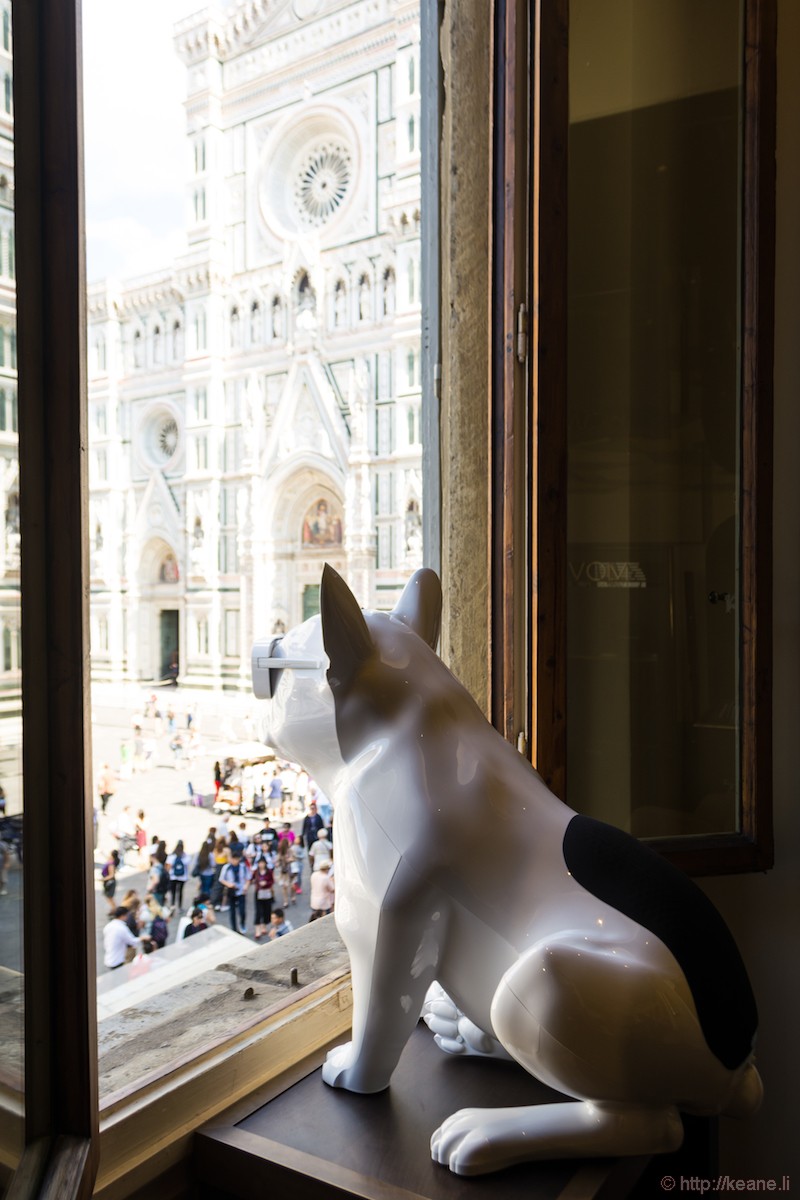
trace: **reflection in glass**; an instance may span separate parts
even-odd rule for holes
[[[22,783],[22,721],[20,640],[21,618],[20,591],[20,509],[17,418],[16,267],[14,224],[14,154],[12,44],[10,3],[0,3],[0,76],[3,80],[0,95],[0,514],[0,777],[0,1159],[13,1163],[20,1157],[23,1140],[24,1036],[23,976]]]
[[[740,207],[741,13],[726,0],[697,7],[673,0],[605,4],[576,0],[570,6],[568,518],[568,783],[570,804],[646,837],[710,833],[736,829],[739,726],[737,650],[739,639],[737,553],[739,386],[738,364]]]

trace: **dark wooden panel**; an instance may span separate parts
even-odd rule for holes
[[[389,1090],[375,1096],[360,1096],[327,1088],[318,1069],[228,1128],[221,1122],[198,1136],[195,1157],[198,1180],[234,1195],[251,1195],[260,1185],[290,1200],[320,1200],[354,1194],[372,1200],[461,1200],[467,1187],[475,1200],[556,1200],[568,1187],[574,1198],[594,1196],[612,1177],[634,1183],[647,1161],[570,1160],[525,1164],[486,1177],[460,1178],[430,1160],[430,1136],[446,1117],[461,1107],[536,1104],[565,1099],[510,1063],[449,1057],[437,1049],[428,1030],[420,1024],[404,1051]],[[240,1192],[236,1181],[245,1179],[248,1191]],[[621,1186],[612,1194],[623,1197],[629,1190]]]
[[[532,389],[531,555],[532,563],[532,761],[553,792],[563,799],[566,792],[566,494],[567,307],[568,0],[555,0],[551,3],[537,3],[534,42],[533,128],[534,132],[533,256]]]
[[[29,1142],[40,1137],[51,1139],[51,1186],[65,1195],[89,1195],[95,1170],[98,1129],[92,809],[88,663],[86,423],[82,133],[79,0],[32,0],[14,4],[16,218],[19,364],[18,368],[23,672],[23,762],[25,801],[26,1136]],[[53,913],[68,936],[52,938]]]
[[[750,851],[749,869],[764,869],[773,865],[772,792],[772,472],[773,404],[777,14],[775,0],[749,0],[745,7],[745,100],[743,166],[743,257],[741,515],[742,593],[741,646],[742,711],[741,838]],[[713,871],[714,859],[709,852],[708,865]]]

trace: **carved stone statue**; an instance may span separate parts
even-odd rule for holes
[[[505,1055],[572,1100],[523,1108],[465,1109],[448,1118],[431,1136],[432,1157],[460,1175],[482,1174],[522,1161],[556,1157],[639,1155],[675,1150],[684,1138],[680,1111],[745,1117],[758,1110],[763,1088],[752,1057],[758,1015],[746,972],[730,933],[709,900],[687,877],[625,832],[574,812],[553,795],[527,761],[491,727],[476,704],[436,655],[442,594],[433,571],[417,571],[392,613],[363,613],[345,583],[326,565],[321,586],[321,615],[253,649],[255,695],[271,698],[266,737],[284,758],[302,763],[335,802],[336,922],[351,956],[354,1005],[351,1041],[329,1053],[322,1076],[330,1086],[368,1094],[385,1088],[422,1011],[441,1049],[458,1054]]]

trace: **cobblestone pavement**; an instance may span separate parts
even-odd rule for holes
[[[224,747],[236,742],[256,740],[260,721],[258,702],[245,694],[208,693],[175,688],[158,690],[159,705],[165,713],[170,705],[175,713],[176,727],[186,732],[187,711],[193,711],[193,727],[200,733],[201,745],[192,763],[174,763],[166,719],[159,734],[154,717],[143,718],[144,703],[152,692],[136,685],[97,685],[92,688],[92,755],[96,778],[104,762],[121,775],[105,815],[98,815],[95,853],[97,961],[99,974],[104,971],[102,932],[109,916],[101,886],[100,869],[109,851],[117,844],[112,831],[122,808],[127,805],[134,815],[141,809],[145,812],[148,840],[155,834],[164,839],[170,852],[179,838],[183,840],[188,854],[193,854],[216,819],[209,806],[213,790],[213,765]],[[8,895],[0,897],[0,965],[21,970],[21,905],[22,871],[14,862],[9,872]],[[131,887],[144,894],[147,875],[146,864],[140,864],[133,850],[118,875],[117,902]],[[134,717],[141,723],[144,736],[155,740],[154,753],[146,770],[132,772],[123,765],[132,759]],[[304,864],[303,893],[286,913],[296,928],[308,921],[308,863]],[[231,817],[231,829],[243,820],[250,834],[261,827],[262,821],[255,816]],[[184,889],[184,912],[195,893],[195,880],[188,879]],[[252,940],[252,898],[247,895],[247,936]],[[191,803],[189,784],[194,793],[205,797],[205,808]],[[169,941],[175,940],[178,917],[170,921]],[[302,815],[297,814],[291,822],[295,831],[299,830]],[[217,913],[217,921],[228,921],[228,913]]]

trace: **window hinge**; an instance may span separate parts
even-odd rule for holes
[[[522,756],[527,758],[528,754],[528,744],[526,735],[524,731],[520,731],[517,736],[517,750]]]
[[[526,304],[522,303],[519,307],[517,317],[517,335],[516,350],[518,362],[523,365],[526,361],[528,356],[528,312]]]

